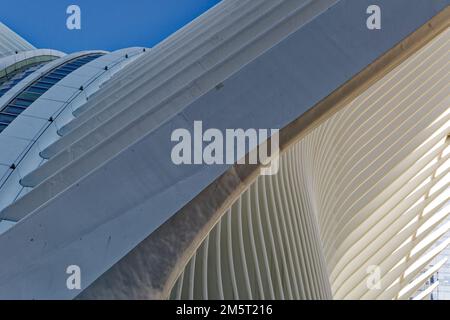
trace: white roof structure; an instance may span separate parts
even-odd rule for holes
[[[448,240],[433,248],[433,244],[449,230],[438,226],[449,215],[447,167],[450,112],[448,96],[449,0],[427,2],[415,0],[379,1],[384,11],[404,17],[384,20],[382,30],[369,30],[364,23],[368,1],[328,0],[225,0],[152,49],[130,48],[115,52],[89,51],[58,57],[14,84],[0,100],[0,126],[0,235],[0,298],[117,299],[218,298],[341,299],[394,299],[427,298],[434,288],[417,291],[439,268],[421,270],[448,245]],[[176,165],[171,158],[173,131],[182,128],[194,133],[194,122],[202,121],[204,128],[226,129],[280,129],[280,171],[274,176],[261,176],[260,165]],[[75,265],[82,270],[82,289],[68,289],[66,268]]]
[[[0,58],[12,55],[19,52],[32,50],[35,49],[32,45],[15,33],[5,25],[0,22]]]

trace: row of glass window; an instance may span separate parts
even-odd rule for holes
[[[90,54],[72,60],[54,69],[31,84],[12,100],[0,113],[0,133],[19,115],[28,107],[48,90],[62,79],[72,72],[103,55],[104,54]]]
[[[8,91],[12,88],[18,83],[27,77],[31,74],[39,69],[47,63],[47,62],[43,63],[40,63],[36,65],[33,65],[25,69],[10,76],[5,80],[4,81],[0,81],[0,98]]]

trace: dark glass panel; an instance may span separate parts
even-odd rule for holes
[[[22,112],[26,109],[12,106],[7,106],[9,107],[6,107],[3,111],[10,114],[16,115],[16,116],[22,113]]]

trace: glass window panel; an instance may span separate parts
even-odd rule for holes
[[[48,83],[54,84],[58,82],[60,80],[58,79],[52,78],[45,76],[47,77],[43,77],[41,80]]]
[[[45,93],[48,89],[44,88],[36,87],[37,86],[33,86],[29,88],[28,87],[27,92],[32,92],[41,94]]]
[[[92,60],[79,60],[76,62],[82,64],[80,65],[85,65],[87,63],[91,61]]]
[[[71,63],[68,67],[71,68],[75,68],[77,69],[85,65],[87,63],[81,62],[79,63],[75,64],[77,65]]]
[[[57,70],[55,71],[54,71],[49,75],[53,77],[56,75],[62,78],[68,75],[70,73],[63,70]]]
[[[61,73],[62,72],[63,72],[67,75],[75,71],[77,69],[72,69],[74,70],[70,69],[63,68],[59,69]]]
[[[38,99],[42,94],[38,93],[36,93],[25,91],[27,92],[22,92],[17,98],[21,99],[34,101]]]
[[[23,107],[27,107],[32,104],[33,101],[24,100],[20,99],[17,99],[13,100],[11,104],[17,106]]]
[[[63,65],[59,68],[63,68],[64,69],[73,71],[74,70],[79,67],[77,66],[75,66],[70,63],[68,63]]]
[[[3,114],[5,113],[0,113],[0,123],[8,124],[12,122],[16,117],[11,115]]]
[[[77,68],[82,66],[85,64],[81,62],[72,62],[68,64],[68,66],[77,67]]]
[[[34,86],[46,89],[47,90],[53,86],[55,84],[51,83],[45,82],[41,80],[35,84],[34,85]]]
[[[21,113],[26,109],[17,107],[9,106],[5,108],[4,111],[5,112],[10,114],[17,115],[21,114]]]
[[[67,75],[56,74],[58,73],[52,73],[46,76],[47,77],[57,79],[58,81],[64,78]]]

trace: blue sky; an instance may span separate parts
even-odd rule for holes
[[[88,49],[100,49],[110,51],[126,47],[137,46],[153,46],[219,2],[221,0],[129,0],[125,1],[113,0],[0,0],[0,20],[31,43],[38,48],[48,48],[57,49],[68,53]],[[66,21],[69,16],[66,12],[68,6],[74,4],[81,8],[81,30],[67,30]]]

